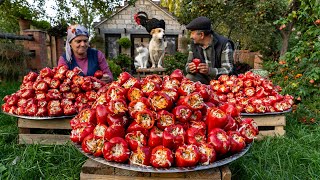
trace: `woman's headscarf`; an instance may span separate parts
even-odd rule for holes
[[[66,57],[67,62],[71,62],[72,58],[72,55],[70,43],[74,38],[81,35],[86,36],[89,38],[88,30],[85,27],[78,24],[76,24],[68,27],[67,32],[66,50]]]

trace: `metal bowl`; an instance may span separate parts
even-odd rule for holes
[[[13,114],[5,112],[2,111],[2,113],[7,115],[16,117],[25,119],[34,120],[44,120],[57,119],[72,118],[76,115],[66,116],[51,116],[53,117],[49,116],[44,117],[30,116],[26,116]]]
[[[142,166],[119,163],[107,161],[102,157],[96,157],[90,154],[85,153],[82,149],[81,145],[74,143],[74,146],[83,154],[89,158],[100,163],[110,166],[122,169],[136,171],[140,172],[161,173],[169,173],[186,172],[202,170],[214,168],[225,165],[233,161],[234,161],[244,155],[250,148],[252,144],[253,143],[249,144],[240,152],[216,161],[208,165],[200,165],[192,167],[180,167],[160,168],[155,168],[151,166]]]

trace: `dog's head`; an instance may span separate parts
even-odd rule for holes
[[[162,41],[164,37],[165,33],[164,29],[162,28],[154,28],[156,29],[152,29],[150,33],[152,36],[152,38],[157,40]]]

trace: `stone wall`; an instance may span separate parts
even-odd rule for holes
[[[253,69],[262,69],[262,55],[258,52],[251,52],[248,50],[236,50],[234,54],[234,58],[235,62],[246,63],[250,65]]]
[[[165,33],[168,35],[178,35],[178,38],[184,36],[185,26],[180,24],[173,16],[164,10],[159,7],[156,3],[149,0],[137,0],[134,6],[127,5],[119,9],[117,13],[116,13],[107,20],[101,22],[101,24],[97,26],[95,30],[99,33],[102,38],[105,38],[103,34],[117,34],[121,33],[121,37],[128,37],[130,40],[130,34],[148,34],[148,33],[143,26],[137,24],[134,19],[134,15],[140,11],[146,12],[148,14],[149,18],[153,18],[162,19],[165,21],[166,25]],[[128,49],[123,53],[130,54],[130,49]],[[178,49],[182,49],[184,47],[180,47],[180,43],[178,43]]]

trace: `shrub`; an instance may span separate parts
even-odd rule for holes
[[[118,39],[117,41],[120,46],[125,49],[132,47],[131,46],[131,42],[129,38],[125,37]]]
[[[175,69],[179,69],[183,70],[184,74],[186,74],[185,70],[185,66],[187,62],[188,54],[186,53],[182,53],[178,52],[173,55],[170,55],[166,54],[164,58],[164,66],[167,70],[167,74],[171,74]]]
[[[123,54],[119,54],[118,56],[112,59],[111,60],[116,64],[121,67],[122,67],[122,70],[125,71],[130,72],[131,70],[132,58],[127,55]]]
[[[114,62],[115,61],[110,60],[106,61],[108,62],[109,68],[112,73],[112,74],[114,78],[114,80],[117,80],[117,78],[120,74],[122,72],[121,67]]]

